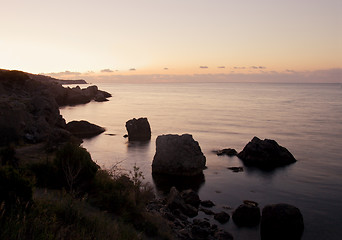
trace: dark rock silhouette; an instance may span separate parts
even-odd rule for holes
[[[83,120],[81,121],[74,121],[67,123],[66,129],[75,136],[81,138],[90,138],[100,134],[105,131],[105,129],[101,127]]]
[[[205,201],[201,201],[200,204],[204,207],[210,207],[208,208],[215,206],[215,204],[210,200],[203,200]]]
[[[133,119],[127,121],[126,124],[126,128],[128,133],[128,137],[129,141],[147,141],[151,139],[151,130],[150,125],[147,119],[148,118],[141,118],[137,119],[133,118]]]
[[[61,84],[41,75],[35,75],[19,71],[0,70],[0,145],[6,145],[12,142],[25,141],[32,143],[45,142],[53,144],[65,141],[70,138],[70,134],[66,129],[66,123],[59,111],[59,107],[65,105],[84,103],[91,101],[99,94],[106,96],[111,95],[97,89],[97,87],[89,87],[84,91],[79,88],[64,88]]]
[[[189,204],[197,208],[199,207],[200,203],[201,202],[199,197],[197,193],[191,189],[189,189],[181,192],[181,197],[184,199],[185,203]]]
[[[187,217],[191,218],[197,216],[198,210],[202,211],[209,215],[215,215],[217,219],[223,223],[227,222],[230,216],[226,213],[220,213],[216,214],[208,209],[200,208],[194,206],[186,203],[189,193],[193,197],[193,190],[187,190],[180,192],[174,187],[172,187],[168,195],[165,199],[156,199],[148,203],[146,207],[147,211],[158,214],[165,219],[167,223],[173,231],[177,239],[203,239],[232,240],[234,236],[220,228],[215,224],[210,223],[209,219],[196,217],[192,221]]]
[[[243,161],[245,165],[254,166],[262,168],[273,168],[287,165],[296,162],[296,160],[292,154],[285,148],[279,145],[276,141],[268,139],[262,140],[261,141],[258,137],[254,137],[244,148],[237,156]]]
[[[262,240],[275,240],[273,239],[282,240],[289,240],[287,239],[296,240],[300,240],[304,230],[304,222],[303,217],[300,211],[297,207],[287,204],[275,204],[273,205],[268,205],[263,208],[261,221],[260,232]]]
[[[217,213],[214,215],[214,219],[221,223],[222,224],[228,222],[230,218],[230,215],[227,213],[223,211],[219,213]]]
[[[156,152],[152,164],[152,172],[155,173],[172,175],[189,176],[193,176],[197,175],[202,174],[206,163],[206,159],[202,152],[198,142],[193,139],[192,135],[188,134],[178,135],[174,135],[171,134],[167,135],[162,135],[157,137],[156,142]]]
[[[250,201],[245,201],[244,204],[240,205],[233,213],[232,218],[235,224],[240,227],[251,227],[256,226],[259,224],[261,215],[260,212],[260,208],[259,208],[257,203]]]
[[[216,151],[214,152],[219,156],[224,155],[231,156],[235,156],[237,155],[237,151],[235,149],[227,148],[228,149],[224,149]]]
[[[189,217],[193,217],[198,215],[198,209],[191,205],[186,203],[185,199],[183,199],[181,193],[174,187],[172,187],[169,194],[167,198],[167,207],[171,209],[171,210],[175,210],[178,209],[182,211],[182,213]]]

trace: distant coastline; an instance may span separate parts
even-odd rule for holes
[[[66,80],[58,79],[48,76],[38,74],[34,74],[28,73],[29,77],[34,80],[41,81],[45,81],[52,82],[64,85],[69,84],[88,84],[85,80],[81,79],[75,80]]]

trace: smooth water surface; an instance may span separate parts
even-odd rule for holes
[[[190,133],[199,144],[207,159],[207,168],[204,172],[205,179],[195,184],[202,200],[210,199],[216,203],[215,211],[225,210],[230,213],[229,207],[236,208],[246,199],[258,202],[261,208],[267,204],[280,203],[287,203],[297,206],[304,216],[305,228],[303,239],[339,239],[342,235],[342,173],[342,87],[338,84],[306,84],[220,83],[199,83],[197,84],[98,84],[100,89],[110,92],[113,96],[109,102],[98,103],[94,102],[85,105],[61,108],[61,113],[67,121],[83,119],[106,128],[106,132],[94,138],[84,141],[83,145],[91,153],[93,158],[101,167],[108,168],[118,162],[123,169],[132,170],[135,163],[143,171],[146,181],[154,183],[151,174],[151,165],[155,151],[155,140],[158,135]],[[211,151],[229,147],[240,151],[254,137],[273,139],[286,148],[297,158],[298,162],[287,167],[268,172],[245,167],[244,172],[234,173],[226,168],[233,166],[244,166],[237,157],[217,156]],[[122,135],[126,134],[125,123],[130,118],[148,117],[152,130],[152,140],[144,143],[135,142],[131,143]],[[227,224],[221,226],[232,233],[236,239],[260,239],[258,228],[237,228],[231,219]]]

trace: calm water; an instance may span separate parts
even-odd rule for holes
[[[105,133],[92,139],[84,141],[83,146],[89,150],[94,160],[102,167],[109,168],[115,163],[123,161],[120,166],[128,171],[136,163],[144,173],[146,181],[154,183],[151,174],[151,165],[155,151],[155,140],[158,135],[172,133],[190,133],[200,145],[207,159],[208,169],[204,171],[205,180],[196,185],[202,200],[209,199],[216,203],[215,211],[224,210],[230,212],[226,207],[237,208],[245,199],[257,201],[262,206],[274,203],[288,203],[297,206],[303,214],[305,223],[305,231],[302,239],[341,239],[342,233],[342,115],[342,88],[340,84],[261,84],[211,83],[202,84],[98,84],[99,88],[110,92],[113,96],[109,102],[97,103],[93,102],[85,105],[61,108],[61,113],[67,121],[84,119],[107,128]],[[211,150],[231,147],[239,151],[254,137],[273,139],[293,153],[299,162],[271,172],[266,172],[246,167],[244,172],[234,173],[226,168],[232,166],[244,166],[237,157],[217,156]],[[134,117],[148,117],[152,130],[152,140],[147,143],[130,143],[122,136],[126,133],[125,122]],[[236,239],[260,239],[258,228],[237,228],[231,220],[226,224],[221,226],[232,233]],[[116,134],[111,136],[105,134]]]

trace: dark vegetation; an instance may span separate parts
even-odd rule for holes
[[[146,204],[155,197],[151,186],[142,182],[143,178],[142,173],[135,165],[130,173],[125,173],[112,170],[102,170],[93,162],[89,153],[77,144],[67,143],[56,152],[54,158],[21,165],[15,157],[15,147],[3,147],[0,152],[1,165],[0,170],[0,239],[117,239],[171,239],[171,234],[160,216],[153,215],[145,210]]]

